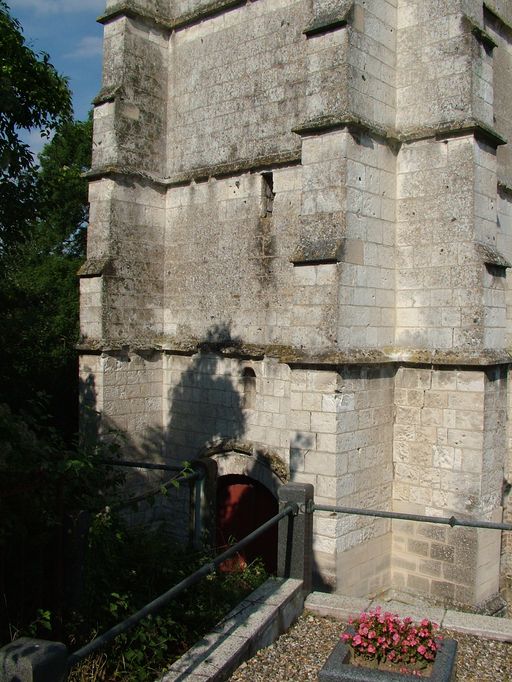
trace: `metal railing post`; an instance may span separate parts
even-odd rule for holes
[[[278,492],[278,496],[281,510],[287,505],[296,505],[296,514],[287,516],[279,522],[278,533],[278,577],[299,579],[303,581],[303,590],[305,595],[310,594],[312,587],[312,574],[313,552],[312,548],[313,528],[314,489],[312,484],[304,483],[290,483],[281,487]]]
[[[291,484],[280,489],[280,511],[244,538],[158,597],[75,652],[69,653],[65,644],[27,638],[20,638],[0,649],[0,682],[65,682],[71,668],[85,658],[103,648],[121,634],[128,631],[148,616],[158,612],[176,596],[216,570],[219,566],[268,530],[290,518],[290,522],[278,527],[283,549],[279,551],[280,576],[302,579],[304,596],[311,590],[313,487],[309,484]]]
[[[205,459],[191,461],[191,466],[198,475],[191,485],[190,492],[190,532],[193,546],[198,549],[215,542],[215,496],[217,473],[217,466],[215,460]]]
[[[0,651],[0,682],[63,682],[67,679],[68,667],[68,651],[65,645],[61,643],[27,638],[20,638],[3,647]]]

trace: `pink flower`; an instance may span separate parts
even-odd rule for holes
[[[426,660],[434,660],[438,646],[434,639],[434,632],[437,627],[427,619],[423,619],[419,625],[415,625],[409,617],[402,619],[397,615],[382,611],[378,608],[360,614],[359,618],[350,619],[357,634],[351,635],[346,633],[341,636],[342,640],[350,644],[353,649],[364,655],[376,657],[380,660],[386,659],[397,664],[403,663],[410,667]]]

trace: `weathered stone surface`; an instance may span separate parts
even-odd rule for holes
[[[511,359],[512,166],[511,9],[503,0],[364,0],[256,0],[108,0],[105,15],[105,67],[102,87],[96,101],[88,259],[81,271],[82,378],[85,403],[102,413],[103,427],[125,432],[128,451],[167,461],[210,457],[220,475],[250,475],[273,491],[285,480],[314,484],[317,501],[443,516],[450,514],[489,519],[512,518],[510,440],[505,427],[512,399],[507,380]],[[324,584],[356,596],[387,591],[476,606],[493,601],[501,577],[512,576],[512,541],[490,531],[441,528],[351,516],[317,516],[314,527],[316,570]],[[184,494],[179,511],[185,516],[188,499]]]

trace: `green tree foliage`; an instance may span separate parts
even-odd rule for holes
[[[25,224],[22,237],[0,255],[0,309],[3,313],[0,328],[0,479],[0,597],[6,606],[5,617],[0,617],[0,637],[8,637],[9,623],[20,627],[34,619],[38,608],[50,609],[59,622],[67,596],[63,591],[66,576],[71,573],[67,531],[80,510],[102,505],[98,491],[105,482],[105,468],[94,464],[97,453],[80,451],[74,445],[78,414],[78,378],[75,346],[78,338],[78,284],[76,272],[83,258],[85,226],[87,215],[87,183],[80,175],[90,163],[91,126],[89,122],[64,122],[41,155],[41,165],[33,174],[33,188],[38,200],[38,217]]]
[[[0,597],[2,605],[0,612],[0,646],[35,618],[38,610],[43,607],[52,611],[59,624],[73,588],[73,581],[79,573],[73,566],[72,548],[70,543],[82,509],[99,509],[106,504],[103,492],[116,486],[122,480],[112,475],[110,468],[98,464],[98,459],[107,454],[95,448],[87,450],[67,449],[58,431],[51,426],[47,417],[48,408],[44,399],[35,397],[28,413],[16,414],[6,405],[0,403]]]
[[[46,235],[48,251],[74,257],[81,258],[85,255],[86,226],[88,218],[88,193],[87,184],[82,175],[91,167],[92,133],[92,116],[86,121],[69,121],[60,126],[54,138],[43,150],[39,158],[41,168],[38,175],[38,191],[40,206],[40,217],[39,228],[40,236]]]
[[[27,401],[36,393],[46,393],[49,397],[49,408],[59,428],[69,437],[77,430],[77,372],[75,347],[78,339],[78,282],[76,274],[84,256],[87,213],[87,183],[81,174],[91,163],[92,125],[91,120],[84,122],[64,122],[40,156],[41,165],[36,174],[34,185],[38,199],[38,218],[31,222],[22,240],[4,256],[0,274],[0,306],[4,323],[0,327],[0,342],[4,351],[0,356],[0,375],[5,379],[0,385],[0,402],[5,402],[15,409],[27,409]]]
[[[84,249],[85,222],[87,218],[87,183],[80,175],[90,164],[91,122],[75,123],[71,121],[71,95],[65,78],[57,73],[46,54],[37,55],[27,46],[19,23],[11,16],[4,0],[0,0],[0,308],[2,312],[0,370],[0,401],[8,404],[16,411],[30,409],[34,395],[44,392],[49,396],[49,409],[59,416],[59,425],[70,431],[76,430],[76,367],[74,346],[77,338],[78,298],[76,274]],[[41,154],[41,165],[37,167],[29,147],[20,138],[20,131],[38,129],[44,137],[56,134]]]
[[[0,0],[0,341],[0,583],[0,600],[9,610],[0,609],[0,627],[5,637],[6,621],[21,624],[33,618],[36,608],[50,603],[53,609],[62,599],[61,580],[66,559],[64,548],[65,528],[73,511],[88,507],[106,473],[92,466],[91,455],[70,447],[77,427],[77,375],[75,346],[78,336],[78,290],[76,272],[83,258],[87,212],[87,183],[81,175],[90,164],[91,124],[71,121],[71,96],[65,79],[57,73],[46,54],[37,55],[26,44],[19,23],[12,17],[4,0]],[[27,144],[20,139],[21,132],[35,129],[49,140],[37,165]]]
[[[4,0],[0,0],[0,251],[20,241],[27,232],[27,222],[36,215],[37,205],[34,171],[34,158],[27,144],[20,139],[20,130],[40,129],[42,135],[48,137],[54,130],[71,116],[71,96],[66,80],[57,73],[46,54],[38,55],[26,45],[19,22],[11,16]]]

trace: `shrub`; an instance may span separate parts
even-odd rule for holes
[[[67,644],[71,649],[75,649],[127,617],[211,560],[211,553],[204,551],[194,552],[185,547],[172,544],[164,527],[151,530],[130,528],[116,515],[104,511],[94,517],[90,530],[85,573],[85,586],[82,605],[67,625]],[[244,569],[228,573],[217,572],[211,574],[175,599],[164,609],[154,616],[146,618],[140,625],[117,638],[105,651],[85,661],[73,671],[70,682],[90,682],[104,680],[123,680],[131,682],[146,682],[152,680],[218,622],[223,616],[267,577],[260,562],[256,562]]]

